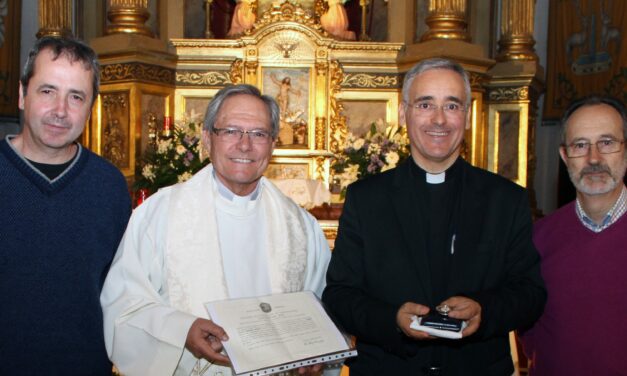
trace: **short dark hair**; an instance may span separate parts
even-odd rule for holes
[[[35,60],[42,50],[50,50],[53,54],[53,60],[55,60],[60,56],[66,57],[72,62],[79,62],[83,64],[84,69],[93,72],[92,87],[93,91],[92,100],[92,106],[98,96],[100,79],[99,72],[99,65],[96,54],[93,49],[80,40],[69,37],[52,37],[49,36],[38,39],[30,51],[20,79],[24,96],[26,96],[29,82],[32,77],[35,73]]]
[[[623,138],[627,140],[627,113],[623,102],[617,98],[608,96],[591,95],[593,96],[587,96],[572,102],[568,107],[561,120],[561,142],[562,146],[566,146],[566,130],[568,121],[574,112],[583,107],[605,104],[615,109],[622,119],[623,134]]]
[[[203,129],[207,131],[212,131],[213,129],[220,109],[225,100],[229,97],[237,95],[251,95],[261,100],[265,105],[270,116],[271,124],[271,132],[273,139],[278,136],[280,124],[280,112],[277,102],[270,96],[266,95],[262,95],[258,88],[252,85],[246,84],[239,84],[237,85],[230,85],[223,88],[213,97],[207,108],[203,125]]]
[[[424,60],[418,63],[409,70],[405,75],[405,76],[402,88],[402,98],[403,102],[408,103],[409,101],[409,92],[414,79],[420,74],[430,70],[438,69],[449,70],[459,74],[463,81],[466,98],[466,103],[463,104],[467,107],[470,105],[472,97],[470,81],[468,73],[466,71],[461,65],[454,61],[442,58],[432,58],[430,59]]]

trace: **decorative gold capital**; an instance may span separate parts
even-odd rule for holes
[[[325,61],[321,61],[323,62],[316,62],[316,75],[318,76],[322,76],[322,77],[326,76],[329,64]]]
[[[145,24],[151,15],[148,11],[148,0],[109,0],[109,9],[107,17],[111,23],[107,26],[106,35],[123,33],[138,34],[153,37],[153,34]]]

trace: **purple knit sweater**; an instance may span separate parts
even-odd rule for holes
[[[602,232],[596,234],[583,226],[576,214],[575,202],[571,202],[551,215],[537,222],[534,228],[534,242],[542,258],[541,269],[548,293],[548,300],[543,314],[534,327],[522,336],[525,352],[532,362],[530,372],[532,376],[551,375],[627,375],[627,214]]]

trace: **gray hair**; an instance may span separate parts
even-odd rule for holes
[[[450,70],[459,74],[463,80],[464,84],[464,89],[466,97],[465,107],[469,107],[471,102],[471,88],[468,74],[464,68],[459,64],[451,60],[440,58],[433,58],[431,59],[423,60],[410,69],[405,75],[402,90],[402,101],[409,104],[409,92],[414,79],[419,75],[429,70],[438,69]]]
[[[624,140],[627,140],[627,113],[624,105],[620,99],[608,96],[600,96],[594,95],[592,96],[588,96],[577,100],[571,103],[563,115],[561,122],[561,142],[562,146],[566,146],[566,130],[568,121],[575,111],[583,107],[605,104],[611,107],[620,115],[622,120],[623,136]]]
[[[252,85],[246,84],[239,84],[237,85],[230,85],[223,88],[216,94],[208,105],[205,116],[203,126],[203,130],[211,132],[214,128],[215,123],[220,109],[227,98],[237,95],[251,95],[261,100],[265,105],[270,116],[272,129],[271,134],[274,139],[278,136],[280,124],[280,111],[275,99],[267,95],[262,95],[258,88]]]
[[[30,51],[21,76],[20,81],[23,91],[23,95],[26,96],[29,82],[35,73],[35,61],[38,55],[44,50],[50,50],[53,54],[53,60],[57,59],[61,56],[68,58],[72,63],[77,62],[82,63],[84,69],[93,72],[92,87],[93,91],[91,103],[93,105],[98,95],[100,82],[99,65],[96,54],[93,49],[80,40],[69,37],[52,37],[48,36],[38,39]]]

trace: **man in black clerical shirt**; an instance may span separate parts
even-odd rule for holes
[[[546,296],[539,269],[539,256],[531,241],[531,219],[527,194],[524,189],[501,177],[469,165],[459,156],[465,130],[469,128],[471,92],[467,73],[456,63],[441,58],[420,62],[406,74],[398,118],[407,124],[412,158],[395,169],[349,185],[323,297],[331,312],[346,330],[356,337],[359,357],[347,362],[352,375],[408,374],[421,375],[511,375],[514,370],[509,347],[509,332],[532,324],[542,312]],[[412,324],[437,310],[466,323],[459,339],[445,339],[411,328]]]

